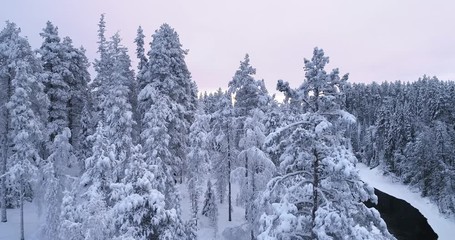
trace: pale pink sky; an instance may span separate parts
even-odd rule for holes
[[[87,50],[87,55],[91,61],[96,57],[97,25],[101,13],[106,13],[108,35],[119,31],[134,60],[136,28],[142,26],[149,42],[154,31],[163,23],[169,23],[179,34],[183,47],[190,50],[186,60],[193,77],[201,91],[211,91],[219,87],[226,88],[245,53],[249,53],[252,65],[257,68],[257,79],[264,79],[270,92],[275,92],[276,81],[283,78],[296,88],[303,80],[303,58],[310,58],[314,46],[322,47],[331,59],[330,67],[339,67],[342,74],[349,72],[352,82],[390,81],[397,80],[412,81],[425,74],[455,81],[455,2],[450,0],[443,1],[405,0],[273,0],[231,0],[227,1],[207,0],[173,0],[161,1],[139,0],[4,0],[0,4],[0,28],[4,27],[4,21],[9,20],[17,23],[34,48],[38,48],[42,42],[39,34],[48,19],[57,25],[61,36],[71,36],[76,46],[83,45]]]

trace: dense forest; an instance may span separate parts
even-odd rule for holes
[[[455,212],[455,83],[425,76],[412,83],[357,84],[348,82],[348,74],[342,75],[338,69],[326,70],[329,59],[321,48],[315,48],[311,57],[302,63],[305,78],[297,89],[278,79],[277,88],[286,97],[281,103],[268,93],[263,80],[258,80],[247,53],[229,83],[213,93],[199,93],[185,62],[187,50],[183,49],[176,31],[166,23],[156,30],[147,52],[144,31],[140,26],[137,31],[135,54],[138,60],[137,70],[132,65],[129,52],[118,33],[110,37],[106,36],[106,23],[103,14],[98,25],[98,57],[93,64],[96,74],[92,79],[84,48],[75,47],[69,37],[60,37],[56,26],[48,21],[41,33],[42,45],[34,51],[15,23],[8,22],[0,34],[0,129],[1,136],[0,185],[1,222],[8,221],[7,208],[23,208],[25,202],[34,202],[40,206],[43,222],[39,232],[42,239],[88,240],[113,239],[198,239],[197,230],[201,218],[209,219],[216,237],[218,218],[226,218],[231,221],[233,204],[241,206],[251,239],[394,239],[377,210],[365,206],[363,202],[377,200],[374,190],[360,179],[356,166],[358,162],[383,169],[385,173],[419,191],[437,204],[441,213],[452,216]],[[191,203],[191,220],[183,220],[178,186],[186,186]],[[229,207],[227,216],[219,216],[219,204],[227,202]],[[240,194],[236,196],[231,192],[234,184],[240,188]]]

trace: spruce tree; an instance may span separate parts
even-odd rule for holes
[[[15,77],[12,81],[13,92],[10,101],[6,104],[11,115],[11,120],[13,152],[10,158],[11,165],[9,172],[11,179],[15,182],[14,186],[19,195],[20,213],[20,221],[21,239],[24,239],[24,213],[23,209],[26,190],[35,179],[38,169],[37,167],[41,160],[39,152],[39,147],[40,141],[43,137],[41,124],[38,117],[35,114],[32,108],[32,102],[33,86],[37,80],[34,76],[29,64],[19,59],[16,63]]]
[[[59,36],[58,35],[58,28],[48,21],[43,31],[40,35],[43,37],[44,41],[39,51],[43,67],[45,79],[45,90],[50,100],[48,128],[50,139],[52,143],[56,135],[63,131],[64,127],[69,127],[68,110],[68,102],[70,99],[70,92],[67,80],[69,72],[69,69],[66,67],[67,63],[64,58],[64,50]]]
[[[43,170],[44,181],[41,187],[44,194],[44,207],[45,221],[41,228],[41,237],[45,239],[59,239],[61,220],[61,216],[64,193],[64,189],[72,185],[74,174],[71,167],[77,163],[71,144],[69,142],[71,135],[69,128],[65,128],[62,133],[58,134],[55,138],[50,150],[50,155],[43,166]]]
[[[0,62],[2,62],[0,69],[0,109],[1,113],[0,120],[0,127],[2,135],[2,156],[0,168],[0,173],[2,177],[0,178],[1,208],[1,222],[7,222],[6,209],[6,205],[17,201],[24,194],[18,194],[23,188],[18,189],[17,183],[29,184],[25,178],[24,181],[13,181],[13,175],[9,171],[19,171],[12,166],[20,166],[29,162],[34,163],[35,168],[44,154],[44,140],[47,136],[44,128],[47,117],[48,100],[44,90],[41,64],[35,56],[26,38],[20,36],[20,29],[13,23],[7,22],[5,27],[0,33]],[[15,148],[22,144],[31,146],[27,154],[33,154],[33,159],[22,159],[18,162],[13,159],[23,153],[16,152]],[[20,138],[24,138],[24,142],[16,146],[15,142]],[[16,135],[23,131],[27,131],[27,136]],[[31,194],[30,190],[27,190],[27,195]],[[6,194],[7,190],[11,193],[13,195]],[[33,172],[33,168],[28,169]]]
[[[185,62],[185,56],[188,52],[183,49],[176,31],[167,24],[163,24],[155,33],[152,37],[151,48],[148,54],[148,63],[140,70],[138,82],[140,90],[138,104],[143,125],[145,124],[144,119],[145,114],[153,104],[154,99],[148,98],[149,94],[142,93],[150,89],[154,89],[170,100],[171,106],[176,117],[171,119],[167,119],[168,130],[168,134],[172,136],[169,143],[171,153],[171,157],[163,160],[164,163],[169,166],[172,173],[180,183],[182,182],[183,174],[183,165],[186,161],[188,142],[187,136],[191,125],[194,120],[194,111],[196,110],[197,98],[197,92],[196,85],[192,79]]]
[[[208,217],[210,224],[214,229],[214,234],[216,238],[217,233],[218,217],[218,208],[216,204],[216,197],[214,192],[212,188],[212,185],[210,180],[208,180],[207,184],[207,188],[205,193],[204,202],[202,210],[202,215]]]
[[[160,169],[155,165],[148,165],[145,160],[146,158],[142,151],[141,146],[139,145],[133,148],[131,159],[124,178],[121,183],[113,184],[113,198],[116,202],[112,211],[112,216],[115,226],[116,231],[114,239],[163,239],[164,232],[173,225],[173,221],[178,218],[175,209],[165,209],[165,196],[157,189],[160,184],[158,176],[155,172]]]

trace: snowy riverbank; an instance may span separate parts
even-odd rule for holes
[[[428,198],[421,197],[420,193],[411,191],[409,187],[399,182],[393,181],[391,177],[385,176],[382,173],[379,167],[372,169],[363,164],[358,164],[357,166],[361,179],[365,182],[381,191],[393,196],[404,200],[419,210],[427,219],[429,224],[438,235],[440,240],[449,240],[454,239],[455,229],[455,219],[449,219],[439,213],[437,206],[431,202]]]

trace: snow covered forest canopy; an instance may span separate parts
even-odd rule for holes
[[[373,189],[360,179],[356,166],[359,161],[371,167],[379,167],[388,175],[418,191],[438,206],[440,213],[452,218],[455,212],[455,83],[425,76],[411,83],[402,82],[361,84],[348,83],[348,74],[342,75],[338,69],[326,70],[329,59],[321,48],[314,48],[313,55],[302,62],[305,77],[296,89],[280,79],[276,89],[284,94],[285,100],[281,103],[268,93],[263,80],[255,79],[255,70],[248,54],[242,59],[229,84],[212,93],[199,93],[185,61],[188,51],[184,49],[177,33],[170,25],[164,24],[153,33],[151,43],[146,45],[144,29],[138,28],[134,52],[126,48],[120,35],[106,36],[106,24],[103,14],[98,24],[98,58],[89,64],[84,48],[75,47],[70,37],[61,37],[54,23],[47,22],[41,33],[42,45],[34,51],[15,23],[7,22],[0,34],[0,190],[1,222],[8,222],[7,209],[23,209],[25,201],[39,205],[42,222],[38,235],[40,239],[219,239],[224,234],[217,221],[233,221],[234,210],[242,216],[241,227],[249,239],[395,239],[376,210],[365,206],[362,202],[377,201]],[[137,69],[132,66],[131,51],[137,57]],[[88,71],[91,64],[97,73],[92,77]],[[204,226],[211,230],[209,234],[199,231]],[[18,226],[24,239],[24,225]],[[189,209],[183,207],[185,200]],[[22,211],[21,218],[28,213]]]

